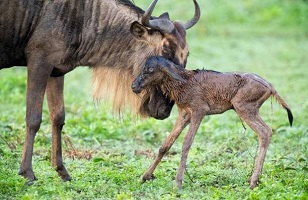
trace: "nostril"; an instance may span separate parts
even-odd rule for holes
[[[136,92],[137,94],[141,92],[141,88],[139,87],[137,83],[133,83],[131,86],[131,88],[135,94]]]
[[[137,85],[136,81],[134,81],[131,86],[131,89],[134,89],[132,90],[136,89],[136,88],[138,84]]]

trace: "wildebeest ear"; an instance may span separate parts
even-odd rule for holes
[[[134,21],[136,22],[133,22],[130,28],[130,31],[135,38],[139,40],[147,40],[148,36],[148,31],[146,27],[139,23],[140,22]]]
[[[175,73],[171,73],[170,76],[176,80],[179,81],[183,82],[184,81],[186,80],[182,78],[179,74]]]
[[[161,70],[163,71],[172,78],[178,81],[184,81],[186,80],[181,77],[183,76],[181,76],[174,70],[168,66],[164,66],[160,68],[162,69]]]
[[[159,18],[164,19],[170,20],[169,14],[166,12],[164,13],[159,16]]]

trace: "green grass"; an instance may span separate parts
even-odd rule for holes
[[[183,133],[154,173],[157,178],[153,181],[140,184],[140,177],[151,163],[158,149],[175,122],[177,112],[175,108],[170,118],[162,121],[151,119],[142,120],[134,118],[127,113],[120,118],[114,116],[106,104],[95,105],[91,99],[90,88],[90,71],[85,68],[77,69],[67,75],[65,88],[66,122],[63,133],[64,160],[67,168],[74,179],[70,182],[62,182],[50,165],[51,136],[46,102],[43,113],[43,122],[35,141],[33,165],[38,181],[30,187],[25,185],[25,180],[17,175],[25,132],[25,102],[26,68],[15,68],[0,70],[0,199],[308,199],[308,86],[308,31],[307,26],[308,5],[306,1],[271,0],[263,2],[256,1],[236,0],[231,2],[209,0],[200,2],[203,14],[200,23],[187,32],[187,39],[190,46],[189,69],[204,68],[222,71],[243,71],[257,73],[272,83],[291,108],[294,115],[294,126],[289,128],[286,112],[273,100],[269,99],[261,109],[261,115],[274,131],[271,144],[266,158],[260,186],[253,190],[249,190],[247,180],[251,173],[257,148],[257,137],[249,128],[245,131],[233,110],[220,115],[206,117],[200,127],[190,152],[184,179],[184,190],[177,190],[174,181],[180,158]],[[192,12],[186,10],[192,6],[192,1],[182,1],[171,8],[175,1],[160,1],[157,6],[157,14],[170,9],[171,18],[185,20],[191,16]],[[136,4],[146,8],[149,1],[134,0]]]

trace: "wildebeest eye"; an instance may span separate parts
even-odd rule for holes
[[[175,56],[175,52],[171,49],[168,47],[164,46],[164,47],[162,51],[163,57],[166,57],[164,58],[170,59],[174,57]]]

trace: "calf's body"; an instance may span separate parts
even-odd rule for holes
[[[288,106],[278,94],[272,85],[257,75],[249,73],[224,73],[208,70],[196,70],[190,71],[183,68],[178,68],[172,63],[160,57],[151,57],[142,72],[135,80],[132,85],[133,91],[137,93],[150,86],[159,86],[164,93],[178,105],[179,115],[173,129],[159,150],[158,155],[153,163],[141,178],[145,181],[153,178],[153,172],[165,154],[171,147],[182,131],[190,123],[189,129],[184,139],[181,161],[176,177],[177,186],[181,189],[185,166],[189,150],[199,126],[204,116],[208,115],[219,114],[231,109],[235,110],[241,120],[245,121],[258,135],[259,141],[259,146],[253,173],[250,179],[250,187],[253,188],[257,186],[259,177],[262,171],[265,157],[272,135],[272,131],[264,122],[259,115],[259,109],[266,99],[272,96],[287,110],[290,123],[292,125],[293,116]]]

